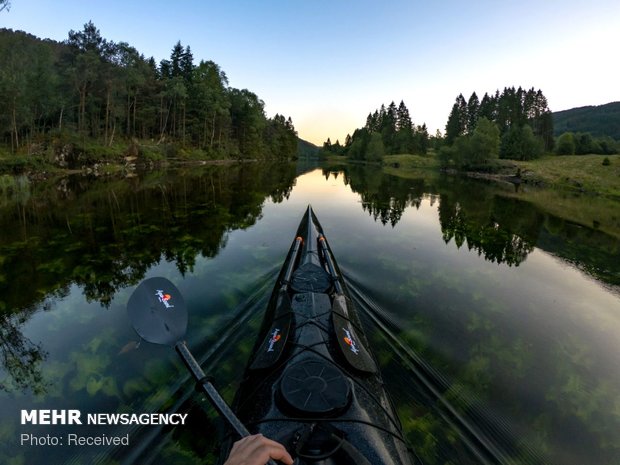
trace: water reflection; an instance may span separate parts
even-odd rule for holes
[[[87,300],[109,306],[117,290],[139,282],[149,268],[164,260],[174,263],[182,275],[192,270],[198,257],[214,257],[225,244],[227,231],[248,228],[258,220],[265,197],[278,204],[290,194],[295,176],[295,166],[279,164],[267,169],[256,166],[214,167],[180,173],[155,172],[127,180],[91,179],[79,175],[33,186],[24,178],[3,182],[0,227],[3,232],[0,241],[0,348],[4,369],[9,377],[0,384],[2,390],[27,390],[42,394],[45,384],[39,368],[47,353],[22,333],[22,327],[39,308],[49,308],[48,299],[66,297],[72,284],[80,287]]]
[[[187,340],[206,370],[216,376],[225,398],[232,399],[258,331],[273,282],[305,205],[313,203],[350,285],[408,437],[426,464],[473,463],[613,463],[620,441],[615,407],[619,391],[617,361],[618,299],[584,277],[584,272],[611,287],[620,284],[617,237],[547,213],[486,183],[432,175],[409,180],[385,175],[374,167],[350,166],[307,172],[311,167],[245,165],[146,174],[129,180],[70,178],[57,182],[30,184],[21,180],[0,189],[0,316],[1,376],[0,463],[65,463],[82,453],[77,462],[159,463],[163,465],[215,460],[222,425],[193,391],[191,380],[171,352],[143,344],[138,348],[123,309],[132,286],[148,275],[169,276],[185,294],[192,321]],[[107,412],[189,412],[192,423],[188,428],[131,429],[132,451],[17,448],[19,409],[40,405]]]
[[[0,242],[0,251],[2,255],[0,289],[2,308],[9,310],[31,308],[48,295],[64,295],[71,284],[76,284],[83,289],[88,300],[109,304],[118,289],[138,282],[147,270],[163,258],[175,262],[181,274],[192,270],[197,256],[212,257],[226,244],[226,231],[249,228],[260,217],[262,204],[267,197],[278,203],[289,195],[295,175],[295,165],[280,165],[266,168],[258,165],[207,168],[180,173],[156,172],[125,180],[94,180],[78,176],[38,185],[24,202],[20,196],[0,211],[0,227],[3,232]]]
[[[381,224],[395,226],[407,208],[419,209],[422,198],[429,198],[432,205],[437,202],[443,238],[446,244],[453,243],[457,248],[466,247],[477,252],[488,261],[518,267],[536,247],[550,252],[609,285],[620,286],[620,272],[616,258],[620,252],[620,240],[594,227],[585,226],[540,210],[528,202],[506,195],[505,191],[491,184],[450,176],[429,176],[416,179],[408,179],[384,175],[379,169],[362,165],[345,165],[322,170],[324,176],[337,178],[338,173],[342,172],[346,184],[361,197],[362,208]]]
[[[413,180],[399,178],[392,176],[385,176],[378,168],[361,165],[341,166],[344,177],[344,183],[350,186],[352,190],[360,195],[362,207],[367,212],[377,221],[385,225],[389,224],[393,227],[399,222],[406,208],[412,207],[419,208],[422,197],[429,193],[429,187],[424,179]],[[337,172],[329,170],[323,170],[324,175],[328,176],[331,174],[336,176]]]
[[[0,380],[0,391],[11,392],[31,392],[37,395],[45,394],[47,386],[41,371],[41,365],[48,356],[40,344],[35,343],[23,334],[22,325],[31,317],[31,312],[17,312],[12,314],[8,312],[1,312],[0,317],[0,356],[3,368],[8,376]]]

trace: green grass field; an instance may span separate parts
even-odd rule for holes
[[[540,181],[549,187],[571,189],[583,192],[620,198],[620,155],[608,155],[609,163],[608,167],[602,164],[606,157],[601,155],[587,155],[557,156],[549,155],[536,160],[528,161],[515,161],[514,163],[521,168],[522,174],[527,178]]]
[[[548,155],[539,159],[529,161],[497,160],[497,170],[503,174],[516,174],[520,168],[523,179],[533,184],[538,184],[548,188],[607,196],[620,199],[620,155],[582,155],[564,156]],[[402,177],[415,177],[422,170],[439,170],[439,163],[437,157],[431,154],[425,156],[404,154],[406,155],[388,155],[383,158],[383,170],[387,173]],[[605,166],[603,162],[606,157],[609,161],[609,165]]]

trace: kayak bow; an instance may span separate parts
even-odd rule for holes
[[[252,433],[260,433],[283,444],[301,464],[352,465],[412,464],[410,449],[403,438],[400,424],[385,390],[379,371],[339,270],[318,220],[309,206],[301,222],[282,268],[270,300],[261,332],[233,406],[239,418]]]

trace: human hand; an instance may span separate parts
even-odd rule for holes
[[[265,465],[270,458],[278,460],[287,465],[293,465],[293,460],[282,444],[267,438],[260,434],[256,434],[240,439],[234,443],[229,456],[224,465]]]

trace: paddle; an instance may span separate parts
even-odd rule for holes
[[[188,314],[182,294],[169,280],[159,277],[145,279],[135,290],[128,301],[127,310],[133,326],[140,337],[148,342],[174,347],[181,357],[194,378],[206,394],[214,407],[229,423],[242,438],[251,435],[247,429],[236,416],[206,376],[182,339],[186,334],[188,319]],[[269,460],[268,465],[277,465],[273,460]]]

